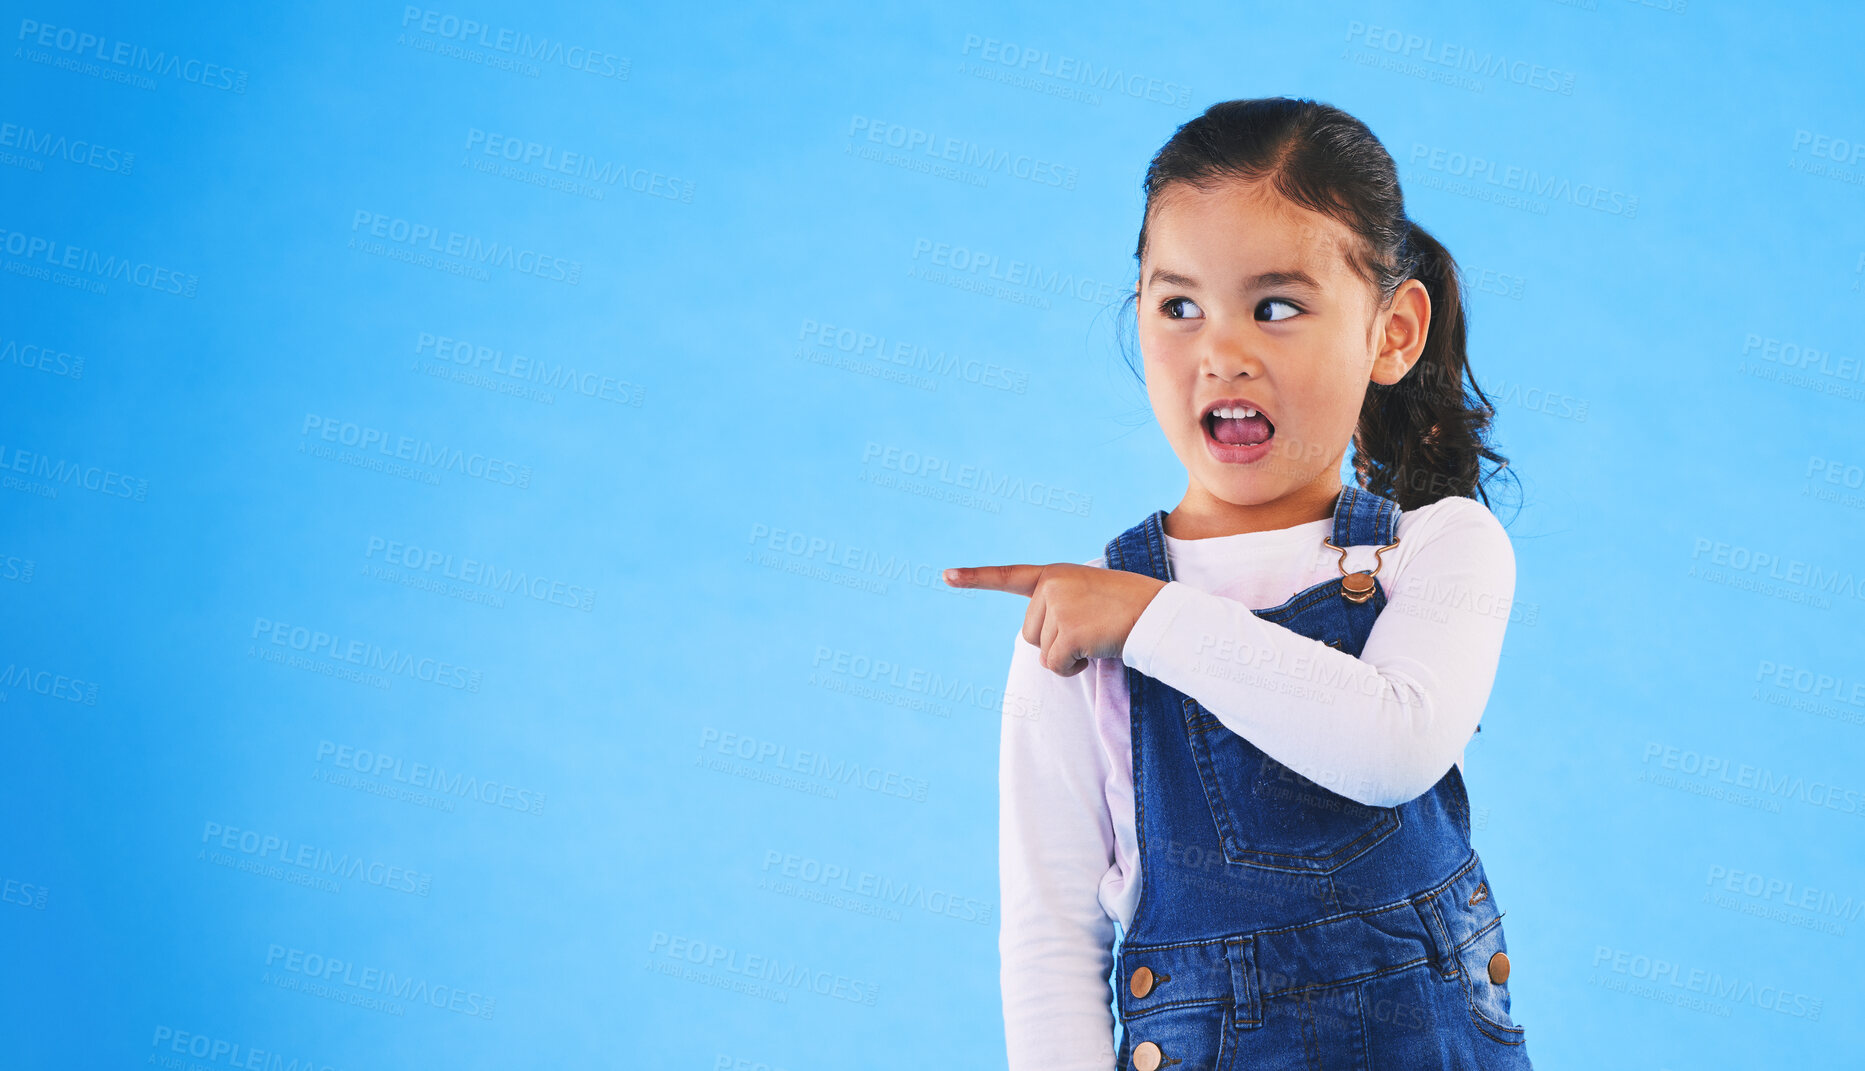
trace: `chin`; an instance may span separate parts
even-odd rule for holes
[[[1249,478],[1239,479],[1233,474],[1226,474],[1230,478],[1201,481],[1207,493],[1218,500],[1234,506],[1257,506],[1277,500],[1288,493],[1289,488],[1276,481]]]

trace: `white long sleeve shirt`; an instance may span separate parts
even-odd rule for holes
[[[1115,926],[1129,928],[1140,885],[1131,764],[1130,715],[1123,663],[1200,701],[1219,721],[1289,768],[1363,804],[1393,807],[1425,793],[1464,755],[1491,690],[1514,595],[1514,553],[1501,523],[1474,499],[1446,498],[1400,515],[1397,547],[1385,553],[1378,579],[1389,600],[1358,658],[1253,615],[1340,573],[1338,554],[1321,545],[1333,522],[1325,519],[1277,530],[1190,540],[1165,537],[1173,577],[1138,618],[1118,661],[1103,657],[1069,678],[1042,667],[1039,648],[1017,635],[1003,705],[1000,778],[1001,985],[1010,1071],[1108,1071],[1114,1064],[1110,984]],[[1373,568],[1372,547],[1349,550],[1348,570]],[[1083,564],[1105,568],[1104,556]]]

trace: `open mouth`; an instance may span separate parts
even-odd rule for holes
[[[1211,441],[1225,446],[1242,447],[1257,446],[1269,441],[1276,432],[1273,423],[1255,407],[1243,404],[1220,403],[1205,411],[1201,421],[1206,435]]]

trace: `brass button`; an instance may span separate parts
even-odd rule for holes
[[[1153,973],[1149,968],[1142,966],[1134,971],[1130,978],[1130,991],[1135,998],[1143,998],[1151,992],[1155,981]]]
[[[1345,598],[1354,603],[1364,603],[1371,598],[1375,589],[1375,582],[1372,574],[1363,571],[1345,575],[1342,580],[1343,593]]]
[[[1139,1044],[1133,1051],[1132,1065],[1135,1071],[1156,1071],[1161,1066],[1163,1055],[1158,1045],[1149,1041]]]
[[[1491,982],[1498,985],[1504,984],[1508,979],[1510,971],[1510,961],[1504,952],[1498,951],[1488,960],[1488,972]]]

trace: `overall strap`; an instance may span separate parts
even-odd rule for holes
[[[1352,485],[1344,486],[1335,508],[1332,542],[1339,547],[1374,545],[1383,546],[1390,544],[1396,539],[1399,509],[1395,502]]]
[[[1167,512],[1162,509],[1155,511],[1146,518],[1107,544],[1105,552],[1107,568],[1137,572],[1168,583],[1173,579],[1166,551],[1163,522]]]

